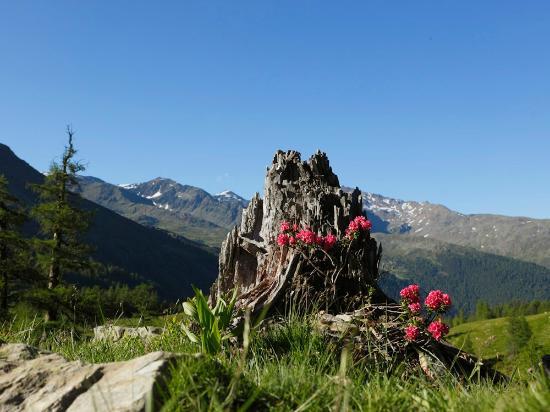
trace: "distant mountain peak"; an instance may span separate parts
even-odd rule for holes
[[[241,202],[247,202],[244,198],[229,190],[225,190],[213,196],[216,198],[221,201],[227,200],[232,199],[230,200],[235,200]]]
[[[118,187],[129,190],[133,189],[137,187],[137,184],[133,183],[128,183],[124,184],[118,184]]]

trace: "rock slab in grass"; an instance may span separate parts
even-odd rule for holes
[[[102,326],[98,326],[93,329],[94,333],[94,340],[102,340],[117,341],[125,337],[138,337],[144,340],[159,336],[164,332],[164,328],[150,326],[138,327],[128,327],[109,325],[104,325]]]
[[[170,363],[174,361],[176,355],[163,352],[155,352],[129,361],[100,364],[85,364],[79,361],[68,361],[58,354],[42,351],[24,344],[8,344],[0,347],[0,411],[77,411],[81,412],[94,411],[145,411],[147,405],[153,405],[158,399],[158,388],[162,386],[167,375]]]

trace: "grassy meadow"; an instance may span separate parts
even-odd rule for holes
[[[515,373],[524,376],[531,367],[539,361],[542,355],[550,353],[550,313],[546,312],[525,317],[533,333],[529,343],[515,356],[508,355],[508,333],[507,328],[508,322],[507,318],[500,318],[469,322],[451,328],[448,339],[458,347],[467,346],[466,340],[468,336],[471,344],[471,351],[483,359],[494,364],[496,368],[507,374]]]
[[[160,350],[180,353],[179,358],[163,391],[164,411],[260,411],[264,410],[287,411],[493,411],[546,411],[550,409],[550,381],[536,369],[513,378],[509,383],[495,385],[488,382],[460,379],[450,375],[441,377],[434,381],[429,380],[418,370],[408,370],[399,365],[352,361],[344,347],[327,341],[315,330],[307,317],[292,316],[279,324],[251,331],[248,343],[228,343],[218,355],[201,354],[198,346],[190,342],[181,327],[179,318],[170,316],[156,319],[155,324],[163,323],[167,329],[166,333],[145,343],[138,339],[123,339],[118,342],[92,342],[88,329],[76,330],[57,327],[53,329],[38,319],[11,321],[3,324],[0,333],[1,341],[23,342],[60,353],[70,360],[79,359],[88,362],[107,362],[131,359],[149,352]],[[487,333],[499,333],[499,320],[495,319],[487,325],[465,324],[453,330],[451,340],[460,339],[462,332],[470,332],[480,351],[493,354],[481,344]],[[540,322],[545,331],[544,316],[529,317],[530,322]],[[548,340],[537,332],[537,339],[547,346]],[[497,344],[501,338],[494,338],[495,344],[491,351],[501,350]],[[119,320],[119,323],[139,324],[136,320]]]

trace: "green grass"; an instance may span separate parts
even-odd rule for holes
[[[550,312],[525,317],[533,333],[530,343],[516,356],[509,356],[507,348],[508,341],[507,324],[507,318],[499,318],[465,323],[452,328],[448,339],[458,347],[463,345],[467,336],[469,335],[473,350],[477,356],[495,363],[496,367],[506,373],[511,373],[515,372],[524,375],[529,368],[545,354],[550,353]]]
[[[396,367],[390,373],[388,367],[367,362],[356,363],[346,357],[342,346],[328,342],[316,332],[307,320],[292,317],[279,326],[271,326],[264,331],[252,334],[249,348],[245,351],[240,344],[229,345],[219,356],[209,356],[197,353],[199,347],[190,343],[176,322],[167,321],[168,333],[145,343],[138,339],[124,339],[119,342],[94,342],[69,330],[48,330],[44,324],[37,321],[4,324],[0,332],[1,340],[27,343],[60,353],[70,360],[79,359],[89,362],[107,362],[131,359],[155,350],[163,350],[182,354],[173,370],[165,392],[165,411],[270,410],[281,411],[304,410],[313,411],[340,410],[375,411],[483,411],[487,410],[518,411],[541,411],[550,409],[550,382],[540,374],[532,373],[528,381],[514,380],[507,384],[496,385],[486,382],[469,382],[448,375],[436,381],[428,381],[419,370],[411,371]]]

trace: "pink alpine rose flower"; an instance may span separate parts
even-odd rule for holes
[[[449,327],[444,323],[440,320],[439,319],[430,323],[430,324],[427,329],[427,330],[432,336],[436,341],[440,341],[442,337],[449,333]]]
[[[277,242],[279,246],[287,246],[285,245],[289,244],[289,235],[284,233],[280,233],[277,238]]]
[[[290,246],[295,246],[297,241],[296,242],[296,238],[293,236],[289,236],[289,242],[288,242]]]
[[[452,304],[452,303],[451,299],[449,295],[444,293],[442,296],[442,300],[443,304],[447,310]]]
[[[418,327],[413,325],[408,325],[405,329],[405,339],[410,342],[416,341],[420,335],[420,331]]]
[[[415,284],[411,284],[400,291],[400,296],[404,303],[415,303],[419,302],[419,292],[420,290],[419,285]]]
[[[442,312],[448,309],[451,305],[451,300],[449,295],[444,293],[440,290],[431,290],[425,300],[425,304],[430,310]]]
[[[367,231],[365,230],[370,230],[372,227],[372,225],[370,221],[368,220],[363,216],[359,216],[354,219],[354,220],[361,229]]]
[[[296,238],[304,243],[308,245],[311,245],[315,243],[317,236],[314,232],[308,229],[303,229],[297,233]]]
[[[337,240],[336,236],[332,234],[327,234],[323,239],[323,248],[326,252],[327,251],[333,248],[335,245],[337,241]]]
[[[359,231],[369,231],[372,227],[372,223],[363,216],[358,216],[349,223],[348,227],[345,232],[346,236],[350,239],[355,238]]]
[[[284,220],[281,224],[280,228],[281,232],[286,232],[290,230],[291,228],[291,226],[289,222],[285,221]]]
[[[419,302],[415,302],[408,305],[408,309],[410,310],[412,314],[419,314],[421,311],[421,305]]]

